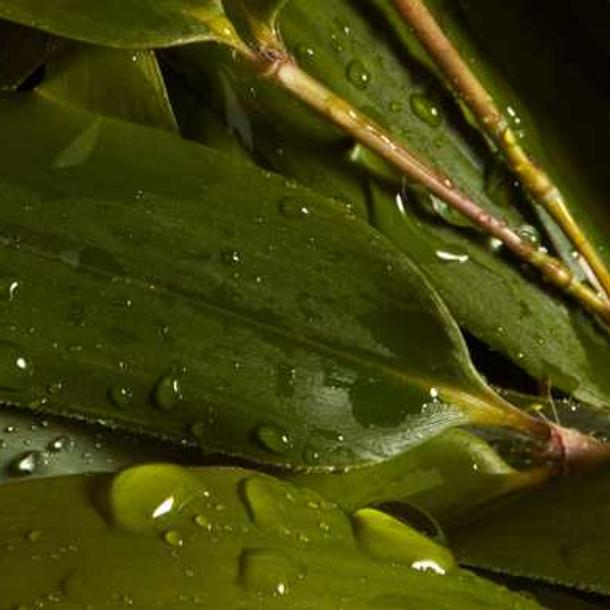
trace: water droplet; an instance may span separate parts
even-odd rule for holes
[[[124,529],[131,531],[144,531],[156,528],[158,520],[178,513],[198,496],[203,495],[201,484],[197,478],[185,468],[168,464],[152,464],[130,468],[117,475],[113,480],[110,491],[110,504],[114,523]]]
[[[316,464],[320,462],[321,456],[317,450],[312,447],[307,447],[304,451],[303,458],[307,464]]]
[[[13,301],[16,295],[17,290],[19,286],[20,285],[18,281],[12,281],[8,287],[8,291],[9,301]]]
[[[27,539],[32,542],[36,542],[42,539],[43,532],[40,530],[31,530],[27,535]]]
[[[469,218],[448,204],[433,195],[429,195],[429,200],[433,211],[445,221],[455,226],[468,228],[473,226]]]
[[[23,353],[22,349],[12,343],[4,342],[0,342],[0,388],[7,390],[22,390],[29,386],[30,378],[32,374],[32,368],[30,363]]]
[[[40,451],[30,451],[19,456],[12,461],[9,467],[10,472],[17,476],[27,476],[39,473],[44,469],[47,464],[47,459],[45,454]]]
[[[349,81],[352,84],[358,89],[363,90],[367,89],[371,80],[371,74],[360,60],[353,60],[347,65],[346,74]]]
[[[454,558],[448,549],[438,544],[411,528],[383,512],[367,507],[356,512],[353,516],[354,531],[359,544],[364,551],[376,560],[403,564],[417,570],[433,571],[439,574],[444,574],[454,569],[456,565]]]
[[[295,388],[294,388],[296,376],[296,371],[294,367],[286,364],[280,364],[277,369],[277,378],[276,385],[278,394],[283,397],[289,398],[294,395]]]
[[[301,578],[302,572],[291,558],[276,550],[257,549],[244,551],[240,558],[240,581],[243,587],[257,594],[278,597],[287,595],[294,584]]]
[[[469,256],[466,254],[459,254],[445,251],[437,250],[435,253],[437,258],[444,262],[451,262],[464,263],[469,260]]]
[[[80,261],[80,252],[77,250],[66,250],[59,253],[59,259],[64,263],[74,269],[78,268]]]
[[[195,516],[194,521],[196,524],[198,526],[205,529],[210,530],[212,529],[212,525],[208,518],[205,515],[199,514]]]
[[[410,97],[410,103],[411,109],[415,116],[427,124],[433,127],[438,127],[442,122],[442,116],[439,109],[430,98],[421,94],[415,94]]]
[[[54,452],[60,452],[69,449],[73,449],[75,445],[74,440],[69,437],[65,436],[59,436],[52,440],[48,445],[48,450]]]
[[[122,409],[128,407],[132,403],[133,397],[133,393],[132,389],[128,386],[124,384],[117,384],[110,389],[109,394],[109,398],[114,406]]]
[[[224,264],[228,266],[236,266],[241,264],[242,260],[240,251],[234,250],[229,250],[231,251],[226,251],[221,254],[221,259]]]
[[[300,61],[306,61],[312,59],[315,55],[315,49],[307,45],[303,44],[298,46],[296,53],[297,56]]]
[[[501,251],[503,247],[503,243],[500,239],[493,237],[488,240],[488,246],[490,250],[494,253],[497,253]]]
[[[173,375],[165,375],[160,379],[155,387],[153,396],[155,404],[160,408],[164,410],[171,410],[178,403],[182,400],[182,393],[179,379]]]
[[[536,247],[540,246],[541,237],[539,232],[537,228],[528,224],[524,224],[517,228],[516,232],[519,237],[524,241]]]
[[[261,445],[266,449],[274,453],[283,454],[290,450],[292,446],[291,440],[287,432],[283,429],[274,425],[262,425],[256,429],[256,436]]]
[[[404,105],[402,101],[394,100],[389,103],[389,107],[390,111],[394,113],[398,113],[402,111],[404,109]]]
[[[166,543],[173,547],[179,547],[183,546],[184,542],[182,535],[178,530],[172,529],[164,533],[163,537]]]
[[[310,216],[311,212],[310,210],[304,202],[293,198],[286,198],[281,201],[279,207],[280,213],[285,217],[289,219],[304,219]]]

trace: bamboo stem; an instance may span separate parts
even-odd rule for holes
[[[610,274],[599,254],[579,226],[570,212],[563,196],[560,191],[543,169],[538,166],[521,146],[517,138],[497,105],[441,28],[422,0],[394,0],[396,6],[457,93],[465,102],[473,113],[481,126],[503,153],[508,165],[532,199],[544,207],[552,216],[590,267],[606,295],[610,295]]]
[[[420,184],[482,228],[485,232],[498,239],[518,257],[534,266],[553,284],[574,297],[589,311],[597,315],[610,327],[610,301],[601,297],[583,283],[578,282],[570,270],[559,260],[546,254],[521,238],[514,230],[508,227],[505,221],[497,218],[482,208],[466,194],[458,189],[449,178],[422,162],[391,134],[356,109],[348,102],[331,92],[321,83],[302,70],[285,51],[271,48],[257,51],[239,49],[241,53],[262,75],[278,84],[369,149],[376,153],[411,179]]]

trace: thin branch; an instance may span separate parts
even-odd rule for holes
[[[543,169],[538,166],[521,146],[515,134],[510,128],[506,119],[490,95],[437,23],[433,15],[427,8],[423,0],[394,0],[396,6],[413,30],[419,40],[434,60],[461,99],[465,102],[476,117],[480,125],[502,151],[509,166],[532,199],[544,207],[552,216],[590,267],[606,295],[610,295],[610,274],[594,246],[588,239],[571,214],[560,191]]]
[[[572,295],[588,310],[597,315],[610,327],[610,302],[576,279],[570,270],[559,260],[548,255],[523,239],[502,220],[497,218],[482,208],[466,194],[457,188],[449,178],[422,162],[391,134],[356,109],[352,105],[329,90],[321,83],[303,71],[285,51],[274,48],[256,51],[240,49],[242,56],[255,67],[260,74],[278,84],[369,149],[376,153],[412,180],[422,185],[432,193],[468,218],[490,235],[498,239],[518,257],[534,266],[552,283],[567,293]]]

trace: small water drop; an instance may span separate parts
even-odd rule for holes
[[[527,224],[523,224],[516,229],[517,235],[524,241],[536,247],[540,246],[541,238],[540,234],[537,228],[531,225]]]
[[[49,442],[48,446],[48,450],[52,452],[60,452],[66,450],[73,449],[75,445],[74,440],[69,437],[65,436],[59,436]]]
[[[288,594],[294,583],[300,579],[302,572],[290,557],[276,550],[256,549],[244,551],[240,558],[240,582],[244,588],[257,594],[275,597],[282,597]]]
[[[348,65],[346,71],[346,75],[350,83],[360,90],[364,90],[368,88],[371,80],[371,74],[360,60],[353,60]]]
[[[283,429],[274,425],[262,425],[257,428],[256,433],[256,437],[260,444],[266,449],[277,454],[283,454],[289,451],[292,447],[292,443],[289,434]]]
[[[389,103],[389,107],[390,111],[394,113],[398,113],[402,111],[404,109],[404,105],[402,101],[394,100]]]
[[[303,455],[303,459],[304,459],[306,463],[314,465],[320,462],[321,456],[319,451],[312,447],[307,447],[304,451]]]
[[[127,385],[120,383],[113,386],[109,391],[109,399],[115,407],[122,409],[128,407],[132,403],[133,397],[133,390]]]
[[[27,539],[32,542],[36,542],[42,539],[43,532],[40,530],[34,529],[36,530],[31,530],[27,535]]]
[[[305,219],[310,216],[311,212],[308,206],[303,202],[297,199],[291,198],[286,198],[281,201],[279,205],[280,213],[286,218],[295,220],[301,219]]]
[[[180,380],[174,375],[169,374],[162,377],[157,383],[154,389],[153,395],[156,406],[164,410],[172,410],[182,399],[182,392],[180,382]]]
[[[163,536],[164,539],[167,544],[173,547],[179,547],[183,546],[184,542],[183,536],[180,531],[173,529],[165,532]]]
[[[221,259],[224,264],[228,266],[236,266],[242,263],[242,257],[240,252],[236,250],[230,250],[222,253],[221,255]]]
[[[296,51],[297,58],[301,61],[305,61],[310,60],[315,56],[315,49],[307,45],[303,44],[299,45]]]
[[[433,127],[438,127],[442,122],[442,116],[439,109],[431,99],[424,95],[420,94],[415,94],[410,97],[409,103],[412,111],[415,116],[427,124]]]
[[[40,451],[30,451],[15,458],[10,464],[9,469],[11,473],[17,476],[27,476],[39,473],[45,468],[48,462],[45,454]]]
[[[33,371],[30,363],[19,346],[8,342],[0,342],[0,388],[15,391],[25,389],[28,385]]]

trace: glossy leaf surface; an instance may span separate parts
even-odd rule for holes
[[[61,102],[95,113],[172,131],[178,129],[154,52],[146,50],[119,50],[89,45],[73,44],[48,64],[44,81],[37,89],[38,93],[55,101]]]
[[[610,389],[607,371],[609,354],[607,338],[589,318],[530,276],[477,231],[466,226],[439,202],[403,190],[398,177],[380,183],[369,162],[357,155],[352,142],[273,87],[263,83],[244,66],[237,65],[228,52],[204,45],[178,50],[174,55],[190,66],[188,77],[208,98],[211,90],[216,92],[216,109],[225,113],[230,96],[239,100],[227,117],[248,138],[254,148],[273,168],[329,195],[350,201],[356,210],[371,209],[371,221],[423,268],[461,324],[484,342],[501,351],[536,378],[549,378],[553,385],[597,405],[607,405]],[[392,27],[381,12],[348,2],[308,2],[292,0],[280,17],[281,31],[300,64],[403,139],[413,149],[446,171],[452,178],[486,208],[527,232],[536,224],[525,201],[495,157],[488,152],[477,131],[469,125],[444,87],[396,35],[381,41],[378,32]],[[577,200],[589,200],[593,180],[575,194]]]
[[[592,591],[610,593],[610,582],[608,570],[609,548],[607,517],[610,510],[610,470],[606,467],[600,471],[578,478],[571,478],[554,482],[543,489],[510,502],[485,516],[478,515],[475,523],[462,525],[449,534],[452,545],[464,563],[520,576],[536,578]]]
[[[11,143],[1,166],[4,304],[1,313],[9,330],[1,349],[6,365],[0,398],[7,402],[92,419],[204,446],[206,450],[284,464],[328,466],[382,460],[469,418],[448,402],[471,412],[474,420],[507,423],[499,410],[505,405],[484,385],[472,367],[458,331],[442,304],[410,262],[348,211],[282,179],[167,134],[73,110],[33,95],[3,103],[0,122]],[[51,395],[48,388],[59,382],[63,390]],[[240,176],[234,191],[226,186]]]
[[[132,0],[128,2],[121,0],[106,0],[102,2],[90,2],[86,0],[58,0],[44,4],[36,0],[0,0],[0,17],[28,26],[80,41],[114,47],[141,48],[161,47],[188,43],[196,41],[224,39],[231,34],[223,17],[224,13],[221,0]]]
[[[441,610],[459,607],[468,610],[535,610],[537,604],[457,568],[447,550],[401,523],[377,511],[360,511],[352,519],[317,495],[257,473],[227,469],[186,470],[166,463],[128,469],[116,477],[70,477],[1,486],[0,495],[3,507],[0,542],[5,550],[0,558],[2,599],[9,607],[51,599],[58,610],[87,607],[92,610],[116,608],[118,603],[142,610],[162,609],[219,608],[310,610],[334,606],[338,600],[356,610],[406,610],[414,607]],[[46,511],[37,511],[36,506],[45,505]]]
[[[350,511],[366,506],[387,503],[407,503],[427,512],[443,524],[448,524],[466,515],[491,499],[523,486],[536,483],[536,474],[521,473],[512,468],[497,455],[487,443],[464,430],[450,430],[400,456],[380,464],[356,468],[346,473],[329,474],[299,474],[290,478],[291,482],[312,489]]]

